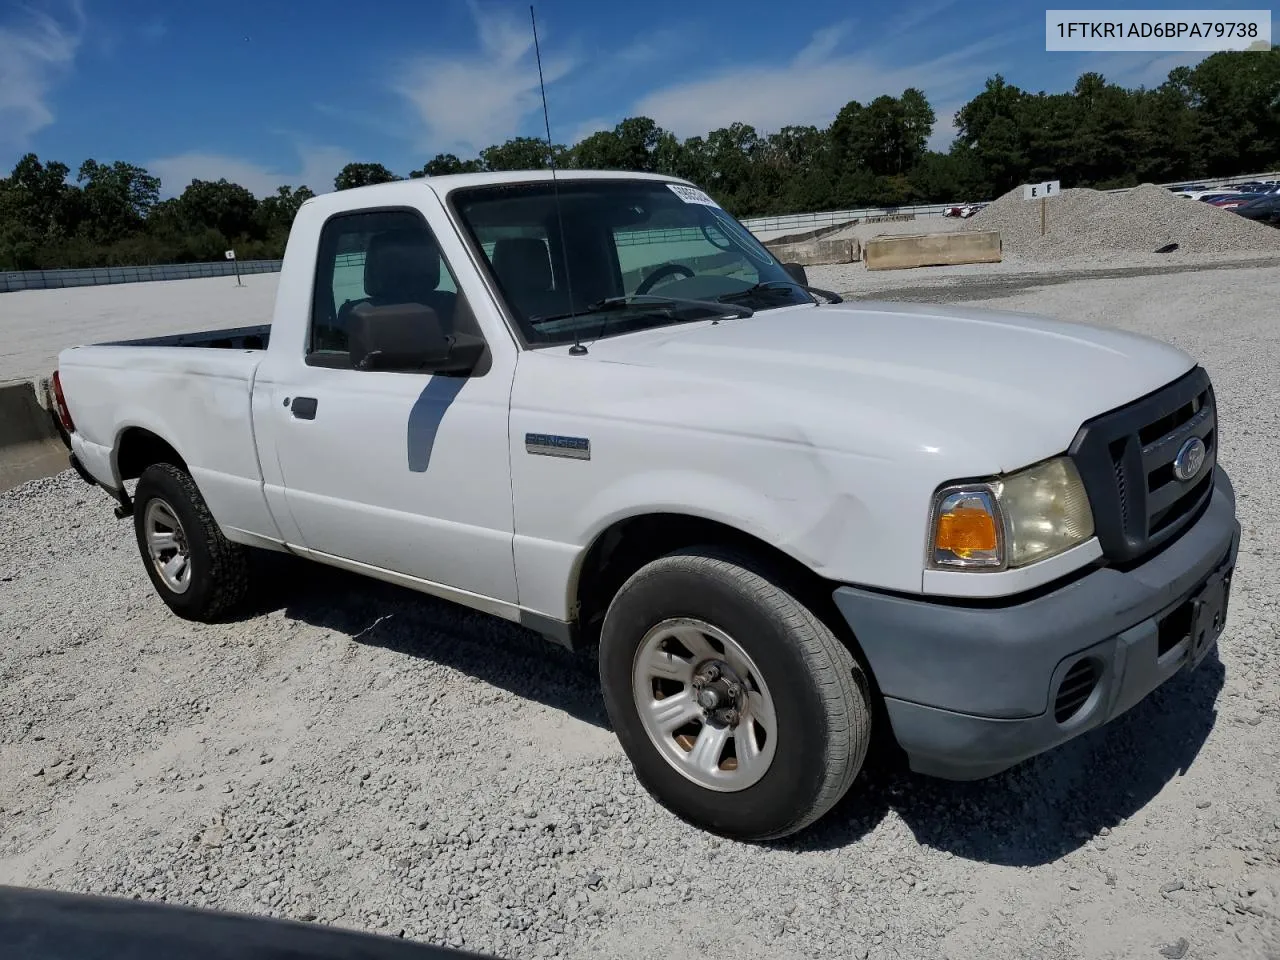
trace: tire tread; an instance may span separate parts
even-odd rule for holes
[[[207,548],[210,562],[207,574],[210,586],[202,604],[195,608],[179,611],[180,615],[202,622],[215,622],[238,607],[249,593],[249,575],[248,552],[244,546],[229,541],[222,532],[190,474],[173,464],[159,463],[148,467],[143,473],[138,485],[157,483],[160,476],[176,486],[197,518],[200,533]]]

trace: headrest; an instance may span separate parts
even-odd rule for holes
[[[438,249],[426,228],[402,228],[379,233],[370,240],[366,253],[364,272],[365,294],[377,303],[426,302],[425,294],[435,290],[440,281],[440,257]]]
[[[499,239],[495,244],[492,260],[493,268],[503,286],[512,291],[549,291],[552,286],[552,272],[546,243],[537,237],[513,237]]]

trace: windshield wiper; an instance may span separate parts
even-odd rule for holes
[[[532,317],[529,322],[535,325],[568,318],[579,315],[586,315],[620,309],[628,306],[649,304],[677,308],[696,308],[708,311],[720,317],[748,318],[755,312],[747,306],[728,306],[722,302],[648,295],[631,294],[622,296],[608,297],[589,304],[581,310],[569,313]]]
[[[789,280],[771,280],[758,283],[751,287],[738,292],[723,295],[717,299],[721,301],[729,301],[747,297],[783,287],[793,287],[801,289],[810,294],[824,298],[830,303],[834,304],[843,302],[843,298],[836,293],[802,284]]]

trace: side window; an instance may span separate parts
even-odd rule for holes
[[[362,303],[378,306],[406,303],[420,303],[434,310],[445,332],[453,332],[460,310],[458,289],[455,277],[438,248],[432,232],[421,216],[411,211],[394,210],[340,215],[328,220],[320,235],[307,362],[328,366],[342,365],[348,356],[350,312]]]

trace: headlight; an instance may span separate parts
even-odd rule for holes
[[[935,496],[930,526],[931,536],[928,563],[933,569],[972,570],[999,570],[1019,567],[1057,555],[1093,537],[1094,523],[1086,491],[1073,462],[1065,457],[1048,460],[1016,473],[987,482],[956,484],[941,489]]]

